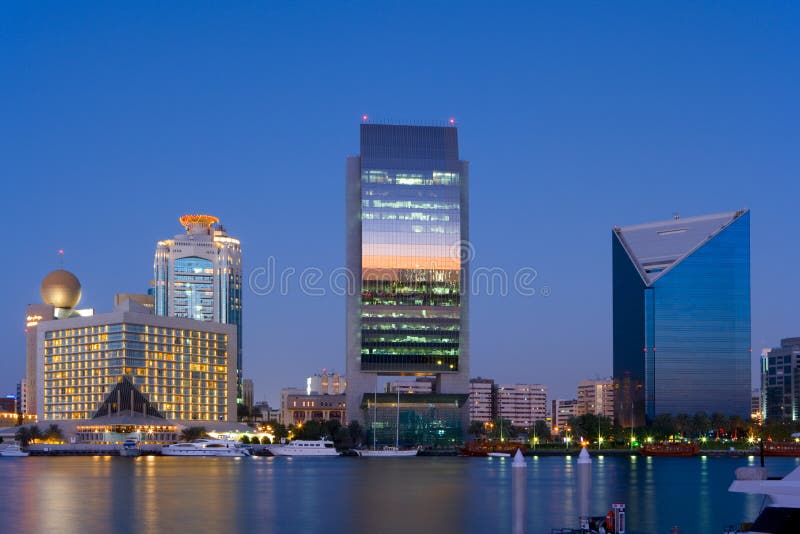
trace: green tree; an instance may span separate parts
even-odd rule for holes
[[[691,419],[689,415],[684,413],[681,413],[676,415],[674,419],[675,429],[682,437],[690,433],[691,429]]]
[[[240,439],[240,443],[245,444],[250,444],[251,442],[250,438],[246,435],[242,435]],[[257,442],[257,438],[255,438],[256,440]]]
[[[728,418],[723,413],[717,412],[713,412],[710,419],[711,428],[715,434],[715,437],[718,438],[724,433],[729,424]]]
[[[533,427],[533,431],[531,434],[531,440],[535,436],[538,440],[539,443],[549,441],[551,438],[551,433],[550,429],[547,424],[545,420],[535,420]]]
[[[664,414],[660,414],[655,417],[650,426],[650,431],[653,437],[662,441],[677,433],[676,425],[671,414],[666,413]]]
[[[30,427],[30,441],[35,442],[41,441],[43,439],[43,435],[41,431],[37,425],[33,425],[35,426]]]
[[[28,446],[31,440],[31,433],[28,427],[23,426],[18,429],[15,434],[15,439],[24,447]]]
[[[324,431],[323,425],[320,421],[310,420],[296,426],[294,430],[294,439],[305,440],[318,440],[322,438]]]
[[[261,438],[261,444],[266,445],[271,444],[270,438],[267,436],[263,436],[265,437]]]
[[[353,419],[349,424],[347,428],[350,435],[351,441],[353,447],[359,447],[363,444],[365,437],[365,430],[359,422]]]
[[[737,440],[740,436],[747,434],[745,430],[746,425],[742,417],[738,415],[731,415],[728,419],[728,427],[727,429],[728,435]]]
[[[49,441],[55,441],[64,442],[64,436],[63,432],[60,427],[56,424],[50,424],[43,434],[44,440]]]
[[[705,412],[697,412],[692,418],[692,433],[696,436],[701,437],[706,436],[711,426],[710,420],[708,416]]]
[[[335,440],[336,437],[340,428],[342,428],[341,422],[337,419],[329,419],[322,424],[323,430],[323,435],[331,440]]]
[[[341,425],[339,425],[333,438],[334,443],[337,448],[352,448],[353,444],[350,433],[348,428]]]
[[[202,438],[208,435],[205,427],[199,426],[194,426],[185,428],[181,431],[180,440],[187,442]]]
[[[473,435],[477,439],[478,439],[485,434],[485,426],[483,422],[479,421],[471,421],[468,430],[468,434]]]
[[[273,434],[275,438],[279,443],[282,438],[288,438],[289,431],[285,425],[280,423],[268,424],[273,428]]]

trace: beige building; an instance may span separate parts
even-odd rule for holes
[[[44,278],[40,287],[40,293],[43,303],[27,305],[25,321],[26,345],[26,375],[22,382],[25,394],[24,413],[28,415],[34,415],[38,413],[38,375],[37,329],[40,322],[74,317],[89,316],[93,314],[93,309],[75,309],[81,298],[81,284],[74,274],[61,268],[50,273]]]
[[[563,400],[557,399],[552,400],[551,417],[551,427],[554,433],[559,433],[567,424],[569,419],[577,415],[577,407],[578,401],[574,399]]]
[[[319,374],[314,374],[306,379],[306,393],[310,395],[315,394],[326,394],[331,395],[340,394],[345,392],[347,382],[345,376],[337,373],[328,372],[324,370]]]
[[[470,421],[492,422],[495,413],[494,404],[494,380],[481,378],[470,379],[469,410]]]
[[[336,419],[346,426],[346,413],[345,394],[326,395],[310,394],[300,393],[289,393],[282,397],[282,423],[286,425],[295,425],[304,423],[311,420],[324,421]]]
[[[496,393],[496,400],[498,417],[511,421],[512,425],[519,427],[529,428],[538,420],[545,421],[547,417],[547,387],[540,384],[502,384],[497,386]]]
[[[135,386],[163,416],[170,420],[213,421],[236,421],[236,379],[237,327],[233,325],[154,315],[152,311],[127,298],[112,313],[39,322],[37,326],[37,413],[39,420],[90,419],[123,376],[127,376]]]
[[[600,415],[614,419],[614,408],[615,392],[612,378],[605,379],[585,380],[580,382],[577,389],[577,416],[588,414]]]

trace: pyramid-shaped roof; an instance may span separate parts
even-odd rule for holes
[[[647,285],[652,284],[685,258],[709,241],[746,212],[746,209],[709,215],[685,218],[676,217],[672,220],[614,228],[614,232]]]
[[[120,380],[107,396],[93,416],[93,418],[116,415],[140,414],[163,419],[164,417],[139,389],[133,384],[127,375],[123,375]]]

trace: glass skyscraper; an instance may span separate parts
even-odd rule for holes
[[[432,376],[436,378],[434,393],[428,398],[430,409],[427,414],[419,414],[411,394],[401,395],[400,410],[404,421],[414,420],[422,427],[438,426],[449,437],[460,437],[466,417],[465,405],[468,392],[468,256],[461,251],[468,238],[468,163],[459,159],[457,129],[451,126],[419,126],[362,124],[360,131],[360,155],[347,160],[346,183],[347,266],[356,283],[347,300],[347,386],[348,417],[369,423],[369,404],[374,402],[378,376]],[[437,399],[450,407],[456,406],[464,415],[421,421],[419,417],[435,418]],[[382,396],[377,399],[396,404],[396,398]]]
[[[745,417],[749,416],[751,383],[750,304],[750,260],[749,211],[743,210],[646,224],[614,228],[612,236],[613,286],[613,362],[616,393],[615,418],[624,426],[638,426],[660,414],[714,412]]]
[[[242,276],[241,249],[239,240],[229,236],[216,217],[205,215],[184,215],[179,220],[187,233],[177,235],[172,239],[159,241],[156,249],[154,267],[155,289],[155,313],[159,315],[194,319],[237,325],[237,398],[241,400],[242,360]]]

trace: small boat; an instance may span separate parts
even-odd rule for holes
[[[735,470],[735,479],[731,484],[728,491],[749,494],[764,495],[764,504],[758,516],[753,523],[743,525],[739,528],[732,528],[727,532],[755,532],[764,533],[797,532],[797,528],[800,524],[800,466],[781,479],[770,479],[767,475],[767,470],[762,467],[740,467]]]
[[[18,443],[12,443],[0,445],[0,457],[25,457],[30,456],[28,452],[23,451]]]
[[[120,451],[120,456],[125,457],[136,457],[140,456],[142,451],[138,447],[138,439],[130,438],[125,440]]]
[[[236,457],[249,456],[250,454],[248,450],[231,441],[203,439],[198,439],[185,443],[178,443],[163,447],[161,453],[165,456],[206,456],[229,457]]]
[[[400,391],[398,388],[397,393],[395,432],[395,442],[394,446],[384,446],[380,449],[377,448],[375,432],[373,432],[373,445],[372,449],[359,449],[354,451],[361,457],[410,457],[417,456],[419,452],[419,448],[411,449],[400,449],[399,444],[400,410]],[[375,423],[377,408],[377,401],[375,400],[374,405],[372,426],[375,427]],[[377,397],[377,387],[375,395]]]
[[[763,441],[763,448],[764,456],[795,457],[800,456],[800,443],[792,442],[783,442]]]
[[[488,458],[489,457],[510,457],[511,455],[510,453],[504,452],[491,452],[487,453]]]
[[[288,444],[282,445],[273,445],[269,446],[269,451],[276,456],[319,456],[328,457],[341,455],[336,450],[332,441],[324,440],[313,441],[301,440],[294,440]]]
[[[644,456],[665,457],[689,457],[698,455],[700,450],[699,444],[695,443],[665,443],[647,443],[642,446],[639,452]]]
[[[354,451],[360,456],[365,457],[408,457],[417,456],[419,451],[418,449],[403,450],[393,446],[386,446],[381,449],[375,450],[358,450]]]
[[[481,457],[486,457],[492,455],[498,455],[512,456],[518,449],[524,454],[526,451],[526,447],[524,444],[516,443],[502,442],[487,440],[468,442],[464,447],[458,447],[458,453],[460,456]]]

